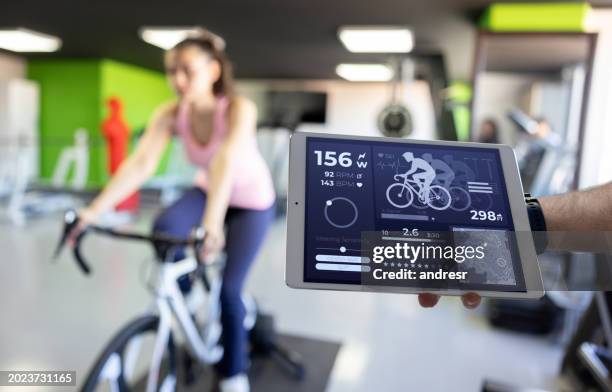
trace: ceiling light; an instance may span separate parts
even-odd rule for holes
[[[61,40],[56,37],[38,32],[22,28],[16,28],[18,29],[0,30],[0,48],[15,52],[53,52],[58,50],[61,46]]]
[[[393,70],[388,65],[382,64],[339,64],[336,68],[337,75],[349,81],[359,81],[363,82],[368,81],[374,82],[375,81],[390,81],[393,77]]]
[[[338,36],[341,41],[350,52],[359,53],[408,53],[413,49],[414,41],[412,31],[406,27],[396,26],[344,26],[339,29]]]
[[[161,48],[165,50],[168,50],[172,48],[181,41],[191,35],[197,34],[202,29],[195,27],[142,27],[139,32],[141,39],[150,44]]]

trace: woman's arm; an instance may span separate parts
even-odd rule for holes
[[[202,222],[207,234],[204,250],[205,255],[214,254],[224,246],[223,228],[225,217],[229,203],[233,183],[236,160],[241,159],[241,152],[245,145],[256,132],[257,110],[254,104],[246,98],[236,97],[229,105],[229,132],[228,136],[212,159],[209,167],[208,194],[206,210]]]
[[[137,189],[153,174],[170,139],[176,104],[172,103],[160,106],[153,114],[146,129],[135,150],[120,166],[116,173],[98,196],[93,201],[90,206],[81,212],[81,218],[87,223],[92,223],[102,213],[112,208],[118,203]]]

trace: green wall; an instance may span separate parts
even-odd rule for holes
[[[163,74],[138,67],[109,60],[101,60],[101,82],[100,91],[103,102],[102,112],[106,115],[107,111],[104,100],[112,96],[117,96],[122,99],[124,106],[124,113],[131,130],[138,130],[144,128],[153,110],[162,102],[172,99],[173,95]]]
[[[89,132],[91,148],[90,163],[90,173],[100,171],[98,155],[100,142],[91,131],[99,128],[99,118],[100,96],[96,88],[100,82],[99,61],[91,60],[35,60],[28,63],[28,77],[40,83],[40,111],[41,175],[42,179],[50,179],[62,148],[73,143],[73,135],[76,128],[85,127]]]
[[[88,129],[90,148],[90,166],[87,187],[98,188],[104,185],[108,179],[106,151],[106,146],[100,128],[102,122],[108,114],[106,100],[112,96],[118,96],[123,100],[126,120],[132,132],[143,130],[150,115],[157,105],[172,98],[172,94],[163,74],[142,68],[104,59],[87,60],[71,59],[31,60],[28,65],[28,77],[40,83],[41,97],[40,135],[41,139],[41,178],[43,182],[51,177],[60,153],[61,149],[73,143],[73,134],[76,129],[82,127]]]

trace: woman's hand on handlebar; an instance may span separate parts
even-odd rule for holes
[[[76,243],[76,240],[81,233],[89,226],[95,223],[99,215],[95,213],[95,212],[88,208],[86,208],[78,212],[78,224],[70,233],[67,240],[69,246],[74,247]]]
[[[476,293],[471,292],[460,296],[464,306],[469,309],[474,309],[480,305],[481,301],[481,297]],[[418,295],[419,304],[423,307],[428,308],[434,307],[438,303],[440,296],[436,294],[428,293],[424,293]]]
[[[204,243],[201,249],[201,259],[205,262],[210,262],[214,260],[217,256],[223,249],[225,245],[225,236],[223,226],[213,225],[204,225],[205,234]]]

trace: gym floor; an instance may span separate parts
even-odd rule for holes
[[[420,309],[415,296],[363,293],[295,290],[287,288],[284,282],[285,246],[285,223],[283,218],[275,223],[250,277],[249,288],[263,309],[274,313],[281,332],[340,342],[342,346],[332,373],[328,391],[479,391],[484,378],[526,387],[553,387],[562,352],[561,348],[548,338],[539,338],[491,329],[483,316],[484,306],[475,311],[464,310],[457,299],[444,298],[435,309]],[[0,325],[0,369],[40,369],[77,370],[77,380],[84,375],[105,343],[119,327],[144,309],[150,298],[142,279],[142,269],[152,253],[145,245],[122,242],[93,236],[85,241],[84,250],[91,260],[94,273],[90,277],[83,276],[66,252],[56,264],[49,261],[61,227],[61,216],[49,216],[31,221],[24,229],[4,224],[0,225],[0,249],[3,253],[0,268],[3,316]],[[142,214],[133,225],[144,230],[153,216],[151,212]]]

